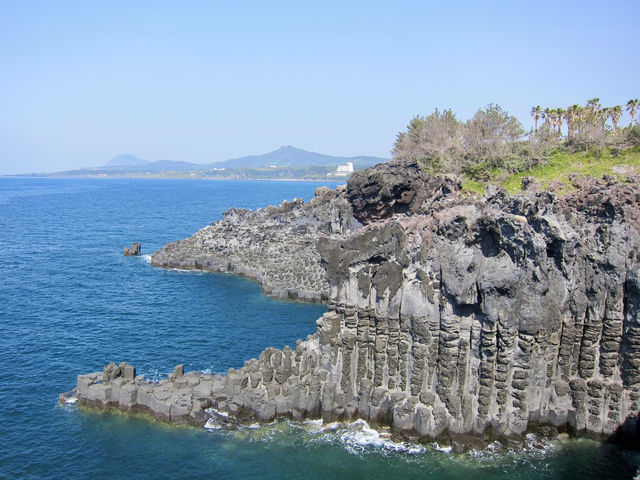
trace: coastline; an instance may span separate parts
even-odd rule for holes
[[[193,416],[201,422],[201,410],[212,407],[240,421],[270,422],[277,418],[339,420],[365,419],[372,425],[388,425],[395,436],[417,442],[448,440],[469,445],[495,438],[519,442],[537,426],[588,437],[636,443],[640,378],[634,368],[636,360],[640,270],[634,252],[640,240],[637,228],[637,188],[633,184],[591,183],[572,196],[559,199],[531,188],[515,198],[494,190],[482,199],[460,195],[460,182],[453,177],[427,177],[413,164],[391,164],[354,175],[346,188],[319,188],[310,203],[299,200],[254,211],[230,208],[221,221],[201,230],[189,239],[171,243],[152,256],[154,266],[219,270],[248,275],[277,296],[311,298],[325,290],[330,311],[317,321],[318,331],[291,349],[265,349],[259,357],[219,378],[188,377],[193,386],[206,384],[204,396],[162,383],[159,398],[146,399],[153,386],[136,387],[135,397],[120,398],[95,375],[78,379],[78,401],[131,408],[143,391],[142,404],[169,422],[174,405],[176,419]],[[594,252],[599,252],[602,271],[579,275]],[[178,393],[191,399],[184,405],[171,396]],[[90,381],[94,394],[80,387]],[[595,234],[607,227],[608,237]]]
[[[200,177],[178,176],[157,176],[153,175],[147,176],[124,176],[108,175],[103,176],[99,175],[91,176],[77,176],[49,175],[33,174],[35,175],[24,174],[8,174],[6,175],[0,175],[0,178],[16,178],[20,179],[33,178],[79,179],[156,179],[179,180],[207,180],[216,181],[246,181],[301,182],[321,182],[334,183],[338,185],[344,184],[348,179],[335,180],[331,179],[321,179],[285,178],[281,179],[249,178],[244,179],[226,178]]]

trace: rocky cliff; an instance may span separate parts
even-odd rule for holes
[[[517,438],[534,426],[544,425],[598,437],[636,436],[637,415],[640,410],[640,263],[640,189],[638,182],[576,182],[575,193],[561,197],[537,191],[534,183],[516,197],[494,189],[481,198],[461,194],[456,177],[428,177],[414,164],[390,163],[354,174],[345,190],[320,189],[308,205],[298,201],[254,212],[230,210],[222,221],[181,242],[170,244],[153,256],[154,265],[232,271],[255,278],[273,295],[311,299],[328,298],[329,312],[319,319],[317,331],[292,349],[270,349],[223,377],[202,378],[196,374],[176,388],[175,379],[159,385],[129,382],[152,393],[162,391],[167,413],[180,401],[192,406],[170,421],[207,422],[207,406],[237,419],[269,421],[276,417],[342,419],[361,417],[375,424],[389,424],[395,433],[415,440],[489,438]],[[105,393],[101,374],[79,377],[79,402],[133,409],[138,404],[152,412],[161,408],[140,404],[140,394],[124,406],[118,395]]]
[[[234,208],[225,212],[222,220],[202,229],[188,239],[170,243],[152,256],[152,265],[168,268],[196,269],[233,273],[249,277],[261,284],[265,292],[275,297],[315,301],[327,300],[329,288],[324,270],[320,263],[320,256],[315,247],[315,241],[320,234],[343,234],[356,229],[359,225],[350,213],[350,206],[344,194],[344,187],[333,190],[322,186],[316,191],[313,199],[306,205],[300,198],[290,202],[285,201],[278,207],[272,206],[254,211]]]

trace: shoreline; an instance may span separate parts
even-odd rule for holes
[[[188,239],[169,243],[151,257],[153,266],[226,272],[253,278],[269,296],[294,299],[327,299],[328,312],[318,319],[316,333],[283,350],[268,348],[236,370],[230,369],[225,376],[203,377],[192,371],[186,381],[180,371],[158,386],[125,387],[125,398],[98,379],[98,373],[78,377],[78,398],[87,402],[115,403],[128,410],[137,401],[166,421],[202,421],[202,409],[212,407],[240,421],[270,422],[277,418],[338,420],[361,418],[373,425],[389,425],[394,435],[417,443],[445,438],[471,445],[488,438],[520,441],[532,429],[544,425],[548,430],[637,445],[640,438],[640,336],[640,264],[635,253],[640,246],[638,186],[605,181],[576,186],[578,192],[560,199],[529,184],[519,196],[491,190],[483,198],[464,196],[458,177],[426,175],[415,163],[397,162],[354,174],[346,187],[319,187],[311,201],[296,200],[256,210],[230,208],[219,221],[202,229]]]
[[[404,445],[408,448],[431,448],[447,453],[451,452],[467,454],[472,451],[486,451],[498,445],[504,452],[525,450],[532,434],[540,442],[591,440],[600,444],[619,443],[605,436],[597,436],[573,431],[569,429],[560,429],[544,424],[530,424],[528,429],[520,435],[506,437],[489,430],[480,436],[468,434],[447,432],[435,438],[423,438],[413,435],[395,431],[389,423],[372,422],[358,414],[340,417],[306,416],[294,418],[290,415],[277,415],[273,418],[261,419],[242,411],[235,416],[218,409],[216,402],[203,404],[196,401],[187,410],[182,405],[178,413],[172,413],[172,405],[163,405],[164,412],[145,404],[135,402],[125,405],[113,400],[109,400],[109,396],[113,397],[113,391],[104,393],[111,389],[101,387],[93,389],[93,393],[81,394],[77,388],[59,395],[58,404],[62,406],[74,406],[81,410],[98,414],[114,414],[138,418],[174,428],[184,427],[208,430],[235,431],[246,429],[264,428],[286,422],[299,426],[307,424],[319,424],[320,428],[325,427],[326,432],[336,432],[336,425],[352,425],[360,422],[373,434],[397,445]],[[175,382],[171,374],[168,379],[157,381],[148,381],[137,376],[134,383],[141,391],[149,392]],[[196,371],[183,373],[184,377],[192,379],[199,377],[209,381],[216,377],[224,380],[224,375],[211,375]],[[96,373],[79,376],[79,385],[86,385],[87,377],[94,377],[95,382],[87,387],[103,385],[101,372]],[[622,443],[621,447],[636,450],[638,448]],[[121,392],[123,385],[127,387],[127,382],[121,382],[118,386]],[[131,389],[123,393],[129,398]]]
[[[321,182],[334,183],[337,185],[344,185],[348,179],[336,180],[326,179],[301,179],[297,178],[285,179],[279,179],[249,178],[245,179],[223,178],[196,177],[178,176],[89,176],[36,175],[22,175],[16,174],[14,175],[0,175],[0,178],[31,179],[43,178],[54,179],[96,179],[103,180],[117,179],[148,180],[194,180],[217,181],[263,181],[286,182]]]

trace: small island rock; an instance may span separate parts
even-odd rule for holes
[[[126,256],[139,256],[141,251],[141,244],[139,243],[135,243],[135,242],[131,244],[131,247],[124,247],[123,255]]]

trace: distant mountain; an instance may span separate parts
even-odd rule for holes
[[[163,160],[157,160],[159,161],[152,162],[145,166],[142,170],[149,171],[157,171],[180,170],[187,170],[200,169],[204,168],[204,165],[200,164],[193,163],[181,161]]]
[[[146,165],[152,162],[138,158],[133,155],[127,154],[123,154],[115,157],[108,162],[107,162],[106,166],[133,166]]]
[[[111,160],[105,166],[88,168],[84,170],[112,172],[154,172],[154,173],[166,171],[187,170],[202,169],[205,165],[187,162],[167,160],[150,161],[139,159],[131,155],[121,155]],[[142,163],[117,163],[122,161],[140,162]]]
[[[276,167],[315,166],[328,166],[342,164],[349,162],[354,164],[355,169],[364,168],[379,163],[384,162],[388,159],[377,157],[365,156],[349,157],[333,156],[307,151],[290,146],[284,146],[272,152],[260,155],[254,155],[208,164],[207,167],[214,168],[254,168],[275,166]]]
[[[225,178],[279,178],[290,175],[286,178],[304,178],[308,175],[327,176],[340,164],[352,162],[356,171],[379,163],[386,162],[386,158],[367,156],[346,157],[326,155],[307,151],[290,146],[284,146],[274,151],[260,155],[254,155],[207,164],[201,164],[179,161],[166,160],[148,161],[129,154],[123,154],[115,157],[102,166],[48,174],[36,174],[34,175],[77,176],[178,176],[209,176],[220,177],[222,172]],[[271,170],[270,174],[265,174],[265,169]],[[319,172],[317,168],[321,168],[323,173]]]

